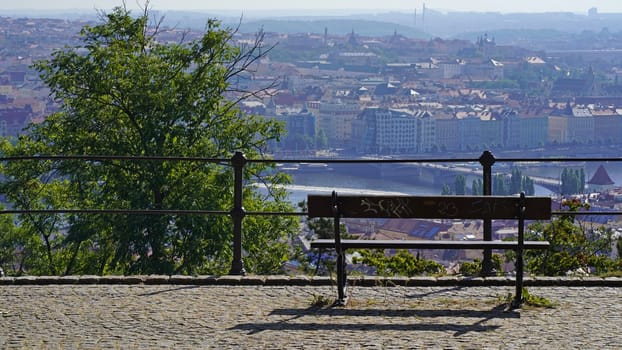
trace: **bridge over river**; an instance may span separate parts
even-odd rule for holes
[[[468,180],[472,178],[481,178],[483,175],[482,167],[478,165],[435,163],[417,162],[419,163],[370,163],[348,164],[330,164],[334,169],[357,175],[376,176],[389,179],[411,179],[423,183],[428,183],[438,185],[449,184],[453,184],[456,176],[460,174],[465,175]],[[554,192],[558,191],[561,185],[560,178],[555,178],[538,175],[529,174],[523,171],[523,175],[529,176],[536,184]],[[511,172],[514,167],[510,166],[501,165],[493,167],[493,176],[502,174],[508,177],[511,176]],[[534,168],[531,164],[529,167]]]
[[[428,163],[421,163],[419,164],[411,164],[410,166],[430,168],[434,169],[440,173],[448,173],[454,176],[460,174],[467,176],[482,176],[482,171],[481,167],[476,168],[467,166],[438,164]],[[534,181],[534,184],[539,185],[553,191],[559,191],[561,184],[560,178],[554,178],[524,174]],[[500,171],[493,171],[493,176],[500,174],[510,177],[512,168],[502,167]]]

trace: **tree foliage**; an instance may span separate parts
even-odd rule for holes
[[[480,276],[482,273],[482,261],[479,259],[474,259],[474,262],[462,262],[460,266],[459,273],[465,276]],[[499,254],[492,254],[492,266],[495,271],[497,271],[497,274],[502,274],[503,272],[502,266],[503,260],[502,256]]]
[[[326,133],[323,129],[321,129],[317,132],[316,139],[316,148],[319,149],[326,149],[328,145],[328,139]]]
[[[249,159],[260,157],[267,142],[281,136],[281,124],[242,114],[236,103],[258,91],[243,91],[235,82],[247,78],[263,54],[260,33],[254,45],[236,47],[233,40],[234,32],[209,19],[204,34],[190,41],[184,33],[175,43],[162,41],[160,23],[150,23],[147,5],[137,17],[124,7],[117,7],[109,13],[101,13],[101,23],[83,28],[80,33],[81,45],[56,50],[50,59],[35,64],[53,97],[61,102],[61,108],[40,124],[30,126],[26,134],[15,143],[3,142],[2,151],[5,156],[36,155],[104,155],[125,156],[230,158],[235,151],[243,151]],[[232,231],[230,219],[224,216],[192,215],[25,214],[18,217],[20,228],[28,232],[27,242],[21,244],[24,261],[33,260],[23,268],[27,273],[54,274],[223,273],[230,267]],[[134,161],[103,159],[91,161],[75,160],[6,162],[2,170],[6,177],[1,190],[14,207],[24,209],[81,208],[209,210],[228,211],[232,206],[232,168],[204,161],[140,160]],[[277,272],[288,256],[287,238],[298,225],[293,218],[252,216],[245,219],[243,238],[247,271],[262,273]],[[269,201],[249,186],[244,189],[244,207],[251,211],[291,211],[284,190],[274,187]],[[255,175],[266,173],[266,163],[246,164],[244,175],[247,182]],[[284,176],[274,175],[267,179],[269,183],[279,184],[288,181]]]
[[[609,256],[612,246],[612,231],[602,226],[595,226],[575,220],[575,215],[565,215],[557,218],[548,223],[536,223],[529,226],[529,230],[526,234],[526,240],[545,240],[550,242],[550,248],[545,250],[529,250],[525,252],[525,266],[532,273],[551,276],[562,275],[581,269],[586,273],[592,269],[599,275],[622,270],[622,260],[613,261]],[[590,206],[575,199],[564,201],[563,205],[570,211],[588,210]]]
[[[466,190],[467,192],[466,185],[466,179],[464,175],[457,175],[455,179],[454,186],[456,195],[466,195]]]
[[[483,190],[483,180],[480,178],[476,179],[475,178],[472,182],[471,193],[473,195],[483,195],[484,191]]]
[[[504,195],[508,193],[508,189],[506,181],[506,176],[502,174],[498,174],[492,178],[492,193],[496,195]]]
[[[452,195],[453,193],[449,184],[444,184],[441,191],[441,195]]]
[[[561,175],[561,193],[565,195],[579,194],[584,193],[585,185],[585,174],[583,169],[576,169],[564,168]]]
[[[523,192],[527,195],[535,195],[535,185],[533,180],[528,176],[524,176],[518,168],[513,168],[509,178],[502,174],[497,174],[493,179],[493,193],[496,195],[511,195]]]
[[[24,231],[19,229],[14,225],[12,216],[7,215],[2,215],[0,218],[0,270],[5,274],[15,274],[20,270],[24,263],[23,260],[24,254],[17,254],[15,253],[21,250],[28,249],[28,235],[24,234]]]
[[[383,250],[359,250],[360,257],[353,258],[353,263],[359,263],[374,267],[378,275],[385,276],[401,275],[401,276],[434,275],[445,274],[446,270],[443,265],[434,261],[421,258],[412,254],[407,250],[402,249],[391,255],[386,255]]]

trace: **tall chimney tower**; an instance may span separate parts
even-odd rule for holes
[[[422,22],[422,31],[426,30],[425,29],[425,13],[426,9],[425,2],[423,4]]]
[[[417,24],[417,10],[415,7],[414,14],[414,27],[416,30]]]

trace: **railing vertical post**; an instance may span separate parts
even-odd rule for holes
[[[230,214],[233,224],[233,259],[231,269],[229,273],[231,275],[246,275],[242,258],[242,222],[246,213],[243,204],[242,192],[243,190],[243,169],[246,163],[246,158],[242,152],[235,152],[234,156],[231,158],[231,162],[234,168],[234,202]]]
[[[495,162],[495,157],[490,151],[486,150],[482,154],[479,159],[479,161],[483,168],[483,195],[492,196],[492,166]],[[485,249],[483,253],[482,268],[481,274],[484,276],[489,276],[494,274],[492,263],[492,249]],[[486,241],[492,241],[492,219],[484,219],[483,224],[483,239]]]

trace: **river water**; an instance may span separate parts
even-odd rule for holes
[[[440,195],[443,186],[424,183],[416,183],[405,177],[397,179],[367,176],[365,174],[349,173],[338,171],[297,171],[292,173],[293,184],[287,187],[290,191],[290,202],[294,204],[306,199],[308,194],[330,194],[333,190],[343,194],[357,194],[362,193],[373,194],[402,195]],[[615,182],[616,186],[622,186],[622,162],[608,163],[589,162],[585,163],[573,163],[541,166],[518,164],[517,167],[522,171],[523,175],[542,176],[559,179],[564,168],[584,168],[587,183],[600,165],[604,165],[611,179]],[[554,193],[550,190],[536,185],[536,195],[550,195]],[[471,186],[472,178],[468,176],[466,185]],[[493,171],[502,171],[502,169],[493,169]],[[453,183],[448,184],[453,187]]]
[[[308,194],[329,194],[333,191],[343,194],[357,194],[361,193],[374,194],[399,195],[436,195],[440,194],[440,189],[435,188],[431,185],[421,184],[410,184],[405,181],[399,181],[351,175],[334,172],[326,173],[300,173],[293,175],[293,185],[288,187],[291,191],[290,200],[294,204],[306,199]]]

